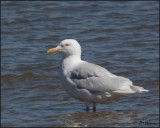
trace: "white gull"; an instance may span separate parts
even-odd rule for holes
[[[89,111],[89,105],[93,103],[93,111],[96,111],[96,103],[99,103],[104,104],[117,99],[121,97],[126,95],[144,92],[148,92],[148,90],[147,90],[142,87],[133,85],[132,81],[131,81],[127,78],[115,75],[111,73],[106,69],[100,66],[81,60],[81,47],[77,41],[73,39],[65,39],[55,48],[53,48],[49,49],[47,53],[59,52],[62,53],[63,57],[60,69],[63,87],[68,94],[72,97],[85,102],[86,104],[86,111]]]

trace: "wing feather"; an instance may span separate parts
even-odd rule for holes
[[[76,84],[78,89],[86,89],[90,91],[91,92],[104,92],[121,91],[131,91],[130,86],[132,83],[129,79],[119,76],[114,75],[104,68],[94,64],[86,62],[79,64],[78,66],[71,70],[69,78]]]

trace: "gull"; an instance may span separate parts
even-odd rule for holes
[[[131,81],[127,78],[120,76],[115,75],[110,72],[106,69],[98,65],[91,63],[88,62],[81,59],[81,47],[79,43],[74,39],[66,39],[62,41],[61,41],[59,45],[57,47],[49,49],[47,52],[49,54],[56,52],[60,52],[63,56],[60,65],[60,74],[64,90],[72,97],[81,101],[85,102],[86,106],[86,111],[89,111],[89,105],[93,103],[93,110],[95,113],[96,109],[96,103],[105,104],[118,99],[121,97],[128,95],[137,93],[148,92],[148,90],[147,90],[142,87],[133,85],[132,81]]]

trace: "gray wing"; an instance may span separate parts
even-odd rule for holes
[[[117,76],[111,73],[107,70],[104,68],[94,64],[86,62],[83,63],[79,65],[70,72],[70,77],[69,77],[76,85],[78,89],[86,89],[92,92],[108,92],[122,90],[130,90],[130,86],[128,85],[132,85],[132,82],[128,79],[123,77]]]

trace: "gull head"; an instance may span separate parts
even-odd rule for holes
[[[61,41],[59,45],[57,47],[49,49],[47,52],[49,54],[56,52],[58,52],[62,53],[65,57],[74,55],[79,56],[81,56],[81,46],[80,45],[76,40],[72,39],[66,39],[62,41]]]

